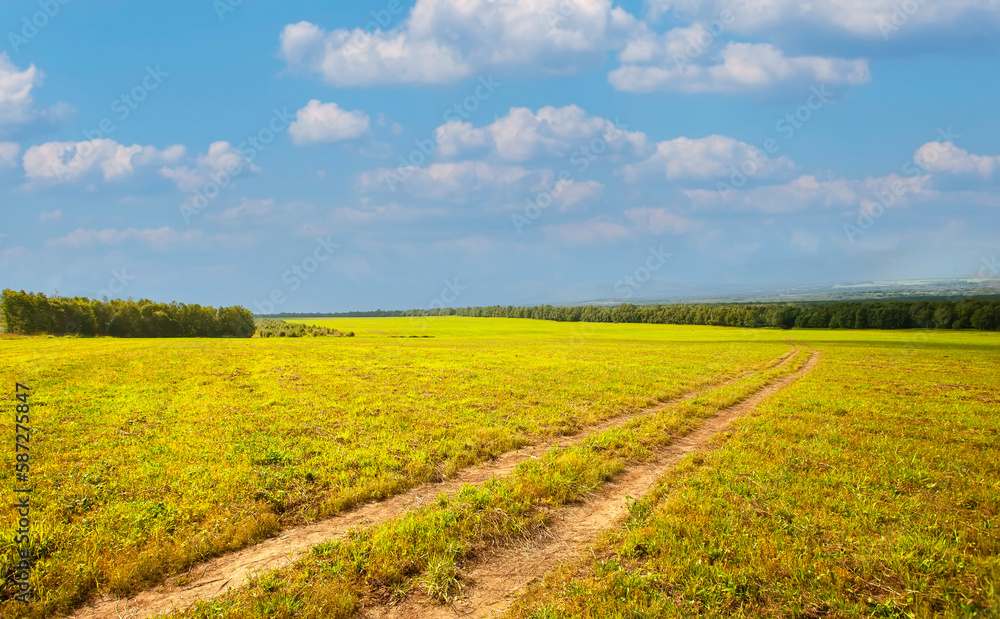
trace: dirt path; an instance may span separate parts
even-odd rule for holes
[[[576,559],[600,534],[619,523],[627,514],[629,499],[642,497],[652,489],[657,481],[686,454],[706,447],[715,436],[726,429],[737,418],[752,410],[765,399],[812,370],[818,363],[819,353],[814,351],[806,364],[800,369],[771,383],[748,398],[719,412],[716,416],[706,420],[695,430],[659,450],[655,461],[632,467],[607,486],[605,490],[590,500],[559,510],[558,519],[543,535],[516,547],[499,550],[495,555],[484,557],[465,573],[466,588],[462,593],[462,598],[450,606],[436,606],[423,595],[412,595],[396,607],[379,606],[367,609],[359,616],[371,619],[451,619],[458,617],[471,619],[491,617],[505,611],[525,590],[530,583],[540,579],[560,563]]]
[[[239,588],[253,574],[289,565],[318,543],[343,538],[351,528],[380,523],[435,500],[439,494],[457,492],[464,484],[479,484],[491,478],[508,474],[522,461],[539,457],[553,447],[574,445],[593,434],[624,425],[632,420],[656,413],[664,408],[695,397],[709,390],[731,384],[756,373],[750,372],[738,377],[697,390],[637,412],[607,420],[587,427],[577,434],[550,439],[503,455],[496,459],[464,469],[455,476],[441,482],[420,485],[409,491],[379,502],[366,503],[350,511],[316,523],[288,528],[278,536],[242,550],[211,559],[191,569],[183,575],[169,578],[164,584],[142,592],[126,600],[108,596],[102,597],[77,610],[70,619],[100,619],[111,618],[142,619],[170,611],[186,609],[199,600],[210,600],[229,590]],[[782,367],[798,354],[798,350],[792,350],[767,369]]]

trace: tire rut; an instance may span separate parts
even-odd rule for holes
[[[555,522],[542,535],[512,547],[507,547],[482,557],[463,573],[467,584],[459,599],[450,606],[436,605],[423,595],[412,595],[397,606],[375,606],[362,611],[358,616],[365,619],[451,619],[458,617],[473,619],[492,617],[507,610],[532,582],[539,580],[559,564],[575,559],[606,530],[619,524],[628,514],[629,499],[640,498],[649,492],[661,477],[684,456],[707,447],[712,439],[728,428],[733,421],[751,411],[767,398],[813,370],[818,363],[820,352],[813,351],[807,363],[794,373],[778,378],[750,396],[706,419],[694,430],[658,450],[655,460],[630,467],[591,499],[558,510]]]

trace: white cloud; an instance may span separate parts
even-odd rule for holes
[[[33,119],[37,115],[33,104],[32,89],[41,84],[43,75],[33,64],[21,72],[11,61],[6,51],[0,54],[0,125],[25,123]]]
[[[735,32],[748,33],[761,33],[810,25],[823,30],[834,30],[853,37],[881,40],[895,33],[894,26],[901,30],[946,29],[976,21],[986,21],[993,24],[1000,23],[1000,4],[994,0],[913,0],[912,4],[896,0],[768,0],[731,3],[726,6],[734,13],[728,28]],[[720,3],[716,0],[646,0],[655,15],[672,10],[682,17],[708,20],[718,13]]]
[[[133,175],[137,168],[155,166],[176,162],[184,157],[185,147],[177,145],[161,150],[151,146],[132,145],[126,146],[109,139],[104,138],[89,141],[77,142],[50,142],[30,147],[24,155],[23,162],[26,175],[31,180],[55,183],[72,183],[98,174],[106,181],[117,181]]]
[[[694,139],[683,137],[658,143],[654,152],[645,160],[624,166],[618,171],[626,182],[634,182],[646,178],[664,178],[668,180],[689,179],[707,179],[728,177],[747,162],[755,162],[757,176],[763,177],[793,171],[794,163],[786,157],[769,158],[756,147],[727,136],[713,135]]]
[[[47,241],[46,245],[54,247],[65,247],[77,249],[98,245],[117,246],[131,241],[158,250],[166,250],[184,247],[208,247],[223,244],[227,245],[246,244],[252,239],[248,236],[218,235],[206,235],[200,230],[196,229],[180,231],[165,226],[157,229],[148,228],[140,229],[133,228],[121,229],[109,228],[98,230],[79,228],[62,237]]]
[[[821,181],[810,175],[804,175],[784,184],[769,185],[745,190],[720,191],[716,190],[686,190],[682,193],[688,196],[696,207],[726,207],[735,210],[757,210],[770,213],[786,212],[804,209],[815,205],[832,206],[836,205],[848,206],[857,204],[858,195],[852,182],[845,180],[831,180]]]
[[[40,213],[38,218],[40,222],[45,222],[58,221],[62,219],[62,212],[59,210],[55,210],[50,212],[44,212]]]
[[[9,142],[0,142],[0,168],[11,167],[15,167],[18,163],[18,156],[20,153],[20,147],[17,143]]]
[[[791,212],[819,206],[826,207],[858,207],[867,211],[877,211],[882,208],[908,205],[915,200],[934,197],[938,194],[928,188],[930,175],[902,176],[893,174],[883,177],[869,177],[863,180],[836,179],[820,180],[811,175],[803,175],[787,183],[763,186],[742,190],[683,190],[696,207],[714,208],[771,213]]]
[[[564,212],[581,203],[597,199],[603,194],[605,187],[602,183],[593,180],[583,181],[577,181],[571,180],[559,181],[553,186],[554,174],[546,170],[543,174],[542,183],[546,186],[552,186],[553,190],[547,194],[553,197],[553,204],[557,205],[560,211]]]
[[[985,177],[990,177],[996,169],[1000,169],[1000,156],[985,156],[971,154],[949,142],[930,142],[920,147],[915,153],[914,162],[928,171],[960,175],[976,174]]]
[[[642,155],[649,147],[649,139],[640,132],[631,132],[612,121],[588,114],[575,104],[563,107],[544,107],[535,112],[525,108],[513,108],[505,115],[495,120],[492,124],[478,128],[467,122],[452,120],[436,129],[437,153],[445,157],[453,157],[477,151],[486,151],[505,161],[523,162],[538,157],[567,157],[582,148],[599,156],[608,151],[621,151],[627,149]]]
[[[226,141],[218,141],[211,144],[207,153],[199,154],[193,165],[175,166],[164,166],[160,171],[161,175],[173,181],[181,191],[188,192],[197,190],[214,181],[218,182],[222,179],[235,177],[241,174],[246,170],[256,173],[260,173],[260,168],[250,159]]]
[[[692,228],[694,224],[691,220],[672,213],[665,208],[638,207],[625,211],[625,215],[638,227],[647,232],[658,235],[667,232],[674,234],[680,234]]]
[[[630,236],[630,231],[623,224],[596,219],[591,220],[546,226],[543,230],[547,237],[568,245],[583,246],[589,246],[613,243],[620,241]]]
[[[568,73],[601,68],[610,52],[617,52],[623,65],[608,76],[616,89],[631,92],[673,91],[687,93],[732,93],[756,91],[792,82],[822,82],[829,85],[857,85],[870,81],[867,61],[815,56],[787,56],[771,44],[730,42],[709,54],[702,50],[687,59],[703,57],[701,61],[677,63],[676,58],[684,55],[692,41],[705,36],[706,27],[700,24],[674,29],[659,35],[629,13],[612,5],[612,0],[418,0],[405,21],[391,30],[338,29],[330,31],[307,21],[286,25],[281,34],[281,53],[290,70],[318,75],[331,84],[341,86],[450,83],[477,75],[497,73],[502,77]],[[693,0],[681,8],[697,14],[700,3]],[[715,48],[717,33],[707,37],[708,48]]]
[[[369,116],[361,110],[351,111],[344,110],[335,103],[322,103],[314,98],[303,108],[297,111],[295,121],[291,123],[288,130],[293,142],[297,145],[334,142],[353,139],[365,134],[369,131]]]
[[[937,197],[939,193],[929,188],[931,175],[912,175],[904,176],[896,174],[891,174],[884,177],[868,177],[859,183],[856,182],[858,199],[863,210],[870,213],[880,213],[883,208],[909,205],[919,199],[925,199]]]
[[[32,93],[35,87],[41,86],[44,75],[33,63],[21,71],[10,59],[6,51],[0,55],[0,129],[5,125],[17,125],[27,123],[40,117],[53,122],[60,121],[71,115],[75,109],[67,103],[59,103],[47,109],[36,109]]]
[[[414,195],[429,198],[441,198],[448,197],[460,200],[479,192],[495,193],[498,189],[522,187],[528,182],[540,177],[540,173],[527,170],[519,166],[500,165],[479,161],[464,161],[453,163],[436,163],[426,167],[383,168],[362,174],[358,181],[359,188],[364,191],[395,190],[401,188]]]
[[[871,81],[867,61],[811,56],[790,57],[768,43],[728,43],[717,54],[707,58],[705,64],[689,60],[675,49],[684,46],[667,33],[660,42],[643,44],[640,39],[621,54],[624,65],[608,74],[609,83],[618,90],[637,93],[660,91],[672,91],[684,93],[714,93],[729,94],[764,90],[786,83],[821,83],[825,85],[859,85]]]
[[[584,67],[598,67],[605,59],[607,50],[623,45],[625,39],[645,27],[627,12],[613,7],[611,0],[418,0],[403,25],[388,31],[375,30],[370,36],[360,29],[339,29],[329,32],[309,22],[287,25],[281,33],[281,53],[291,69],[319,74],[330,84],[346,86],[398,83],[448,83],[480,73],[508,70],[538,74],[571,72]]]

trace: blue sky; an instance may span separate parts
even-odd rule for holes
[[[240,304],[257,311],[313,311],[644,299],[855,281],[997,276],[1000,162],[1000,4],[995,0],[774,0],[770,1],[440,0],[353,2],[10,0],[0,10],[0,271],[0,286],[68,295],[139,297],[207,304]]]

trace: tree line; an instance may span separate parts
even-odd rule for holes
[[[953,300],[797,302],[785,303],[682,304],[597,306],[498,306],[420,310],[353,312],[323,315],[334,317],[391,317],[453,315],[457,316],[523,318],[575,322],[639,323],[747,327],[862,329],[895,329],[918,328],[1000,330],[1000,299],[960,299]]]
[[[214,308],[195,304],[159,303],[148,300],[116,300],[101,301],[78,297],[49,297],[42,293],[29,293],[7,289],[0,296],[0,328],[9,333],[26,335],[39,334],[125,337],[253,337],[256,328],[251,311],[238,306]]]

